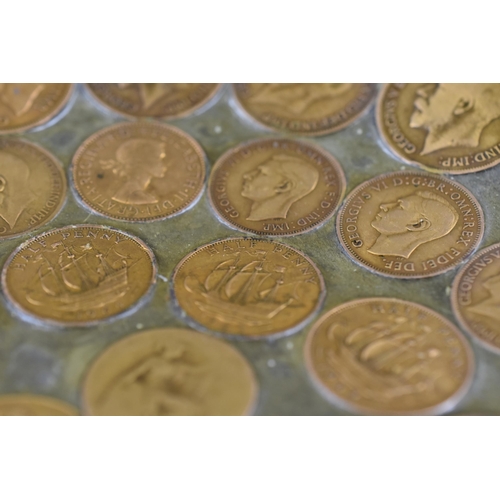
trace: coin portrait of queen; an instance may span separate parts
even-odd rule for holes
[[[164,177],[169,165],[165,161],[166,155],[165,146],[162,142],[149,139],[130,139],[119,146],[116,152],[116,159],[104,160],[100,162],[103,170],[112,172],[118,179],[113,185],[118,187],[111,198],[121,203],[135,205],[157,203],[159,199],[155,193],[148,189],[153,179]]]
[[[458,221],[459,215],[455,208],[444,198],[429,191],[419,191],[414,194],[380,205],[380,211],[370,225],[379,232],[379,236],[368,252],[375,255],[388,256],[396,256],[407,258],[421,245],[440,238],[450,233]]]

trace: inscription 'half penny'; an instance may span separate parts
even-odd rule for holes
[[[466,189],[456,182],[440,177],[422,173],[405,171],[380,175],[360,185],[349,194],[337,218],[337,233],[343,247],[355,262],[377,273],[398,278],[416,278],[432,276],[442,273],[456,266],[474,252],[481,240],[484,229],[483,212],[475,197]]]
[[[309,258],[300,252],[286,245],[263,240],[242,238],[221,240],[201,247],[183,259],[175,269],[173,277],[173,290],[177,303],[197,324],[213,331],[238,336],[257,338],[280,333],[291,333],[302,327],[308,319],[320,307],[325,291],[324,283],[320,272]]]
[[[470,386],[474,370],[474,361],[472,351],[464,337],[453,324],[432,310],[418,304],[390,298],[371,298],[357,300],[340,305],[322,316],[309,332],[305,346],[305,354],[307,365],[313,380],[326,398],[356,411],[387,414],[437,414],[450,411],[466,392]]]
[[[189,209],[200,197],[203,189],[205,176],[205,159],[203,151],[197,142],[187,134],[172,126],[151,122],[120,123],[99,131],[86,140],[75,153],[72,170],[74,185],[84,204],[92,210],[110,218],[135,222],[168,218]]]
[[[111,345],[91,366],[83,384],[83,403],[86,413],[93,415],[158,415],[185,415],[189,416],[204,415],[246,415],[253,411],[257,395],[257,383],[249,363],[236,349],[227,343],[204,334],[184,329],[155,329],[131,335]]]
[[[219,217],[230,226],[260,235],[281,236],[303,233],[319,226],[330,218],[338,206],[345,192],[345,178],[341,167],[334,157],[322,149],[306,143],[284,139],[266,139],[247,143],[230,150],[219,159],[213,169],[209,183],[210,200]]]
[[[496,83],[483,84],[479,83],[467,84],[437,84],[389,84],[384,87],[379,96],[377,111],[377,124],[383,138],[392,152],[400,158],[430,170],[447,173],[461,174],[483,170],[496,165],[500,162],[500,84]]]
[[[2,284],[5,295],[17,311],[29,315],[35,319],[63,325],[88,325],[124,312],[133,306],[148,293],[156,278],[156,264],[151,250],[139,239],[120,231],[97,225],[78,225],[64,227],[41,234],[25,242],[10,255],[2,271]]]
[[[31,394],[6,394],[0,396],[0,416],[77,416],[78,412],[76,408],[60,400],[49,397]]]

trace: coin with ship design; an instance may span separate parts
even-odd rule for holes
[[[285,139],[262,139],[240,145],[226,152],[216,163],[212,170],[209,182],[209,191],[210,201],[219,218],[225,223],[235,228],[260,235],[275,236],[284,236],[302,233],[318,227],[330,218],[340,203],[345,191],[346,181],[341,167],[333,156],[321,148],[308,143]]]
[[[60,400],[50,397],[24,393],[17,394],[6,394],[0,395],[0,416],[77,416],[78,412],[76,408]]]
[[[447,271],[460,263],[474,252],[482,239],[484,228],[483,212],[477,200],[468,190],[458,183],[445,178],[419,172],[401,171],[381,175],[362,183],[349,194],[337,218],[337,234],[344,249],[355,262],[370,270],[386,276],[401,278],[417,278],[433,276]]]
[[[195,204],[201,195],[204,186],[205,172],[205,157],[202,149],[194,139],[176,127],[153,122],[129,122],[111,126],[99,131],[86,140],[77,151],[73,159],[72,172],[73,183],[83,203],[92,210],[110,218],[135,222],[167,218],[183,212]]]
[[[463,174],[483,170],[497,165],[500,161],[500,84],[496,83],[396,84],[392,83],[385,86],[380,93],[377,108],[377,123],[381,136],[392,153],[400,158],[429,170],[444,173]]]
[[[16,133],[43,125],[58,115],[66,105],[73,91],[74,85],[66,83],[0,83],[0,134]]]
[[[212,331],[241,337],[256,338],[293,332],[301,328],[320,307],[325,293],[324,281],[320,272],[312,261],[300,251],[281,243],[256,239],[237,238],[218,241],[202,246],[187,256],[177,265],[172,278],[175,301],[194,323]]]
[[[11,238],[26,233],[43,225],[55,217],[61,208],[66,198],[67,187],[65,174],[59,161],[51,154],[41,147],[27,141],[15,138],[0,138],[0,239]]]
[[[213,98],[220,88],[222,84],[212,83],[87,83],[87,87],[95,98],[106,107],[127,117],[139,118],[143,117],[162,118],[178,118],[192,113],[205,105]]]
[[[304,350],[308,370],[314,383],[325,397],[335,403],[357,412],[377,414],[440,414],[451,410],[469,389],[474,371],[473,353],[464,337],[452,323],[431,309],[415,303],[389,298],[366,298],[345,303],[329,311],[316,322],[308,334]]]
[[[237,100],[244,110],[253,118],[263,125],[276,130],[314,136],[325,135],[339,130],[346,127],[363,113],[367,108],[376,92],[376,86],[372,84],[354,83],[241,83],[233,85]]]
[[[140,332],[126,337],[111,345],[92,363],[83,383],[82,404],[86,413],[91,415],[182,416],[205,416],[212,415],[229,416],[246,415],[253,412],[257,396],[257,383],[252,368],[238,350],[226,342],[192,330],[172,328],[163,328]]]
[[[57,229],[38,235],[19,246],[7,260],[2,272],[2,285],[4,293],[13,309],[23,316],[27,314],[34,320],[64,325],[88,325],[127,311],[147,295],[156,279],[156,265],[153,253],[140,239],[115,229],[96,225],[75,225]]]

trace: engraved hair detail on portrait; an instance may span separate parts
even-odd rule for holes
[[[436,88],[434,84],[424,85],[417,90],[414,102],[414,110],[411,116],[409,124],[411,128],[420,128],[426,130],[427,134],[421,154],[426,155],[444,148],[453,147],[470,147],[474,148],[479,145],[480,137],[485,127],[500,117],[500,84],[484,84],[475,83],[471,84],[438,84]]]
[[[407,258],[421,245],[440,238],[450,233],[456,225],[459,219],[459,215],[456,209],[444,198],[429,191],[417,191],[416,193],[401,198],[392,202],[385,203],[380,205],[381,210],[371,223],[372,227],[381,234],[369,250],[370,254],[385,256],[396,256]]]
[[[11,117],[17,117],[21,116],[30,110],[35,100],[40,94],[44,90],[45,84],[37,83],[0,83],[0,115],[2,111]]]
[[[486,289],[489,294],[487,298],[467,308],[468,311],[481,315],[497,321],[500,320],[500,273],[489,278],[482,283],[483,288]]]

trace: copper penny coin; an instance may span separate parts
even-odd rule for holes
[[[327,399],[353,410],[365,413],[400,414],[437,414],[450,411],[469,389],[474,371],[473,353],[464,337],[450,321],[428,308],[415,303],[389,298],[370,298],[352,301],[341,305],[329,311],[316,322],[308,334],[305,346],[305,354],[307,366],[314,383]]]
[[[45,224],[57,215],[65,200],[67,187],[65,174],[59,161],[51,154],[39,146],[24,140],[8,138],[0,138],[0,239],[5,239],[24,234]]]
[[[213,98],[220,88],[222,84],[210,83],[130,83],[126,84],[114,83],[88,83],[87,87],[95,98],[106,107],[124,116],[136,118],[144,117],[163,118],[177,118],[190,114],[205,105]]]
[[[92,415],[141,416],[152,415],[156,416],[179,415],[193,416],[210,415],[246,415],[254,411],[257,395],[257,383],[251,367],[244,357],[230,344],[192,330],[172,328],[163,328],[140,332],[127,337],[113,344],[93,362],[84,380],[82,398],[86,414]]]
[[[0,416],[77,416],[78,412],[76,408],[60,400],[49,397],[30,394],[6,394],[0,396]]]
[[[291,247],[280,243],[256,239],[237,238],[217,241],[201,247],[187,256],[177,265],[172,278],[174,296],[177,303],[195,323],[215,332],[250,338],[259,338],[281,333],[291,333],[301,328],[320,307],[325,291],[322,275],[315,265],[306,255]]]
[[[470,192],[458,183],[445,178],[423,173],[406,171],[380,175],[359,185],[348,196],[337,218],[337,234],[344,249],[355,262],[370,270],[386,276],[401,278],[417,278],[433,276],[447,271],[460,263],[475,251],[481,240],[484,229],[484,219],[482,210],[478,202]]]
[[[37,236],[20,245],[8,258],[2,272],[2,286],[6,297],[17,312],[28,315],[37,320],[64,325],[88,325],[124,312],[133,306],[148,293],[156,279],[156,265],[153,253],[140,239],[115,229],[96,225],[75,225],[56,229]]]
[[[483,170],[497,165],[500,161],[500,84],[386,84],[379,96],[377,110],[377,124],[382,137],[393,154],[402,159],[432,171],[447,173],[461,174]]]
[[[74,85],[66,83],[0,83],[0,134],[7,134],[19,132],[45,124],[57,115],[67,103],[73,91]]]
[[[342,168],[334,157],[321,148],[302,142],[285,139],[263,139],[240,145],[230,150],[219,159],[212,170],[209,183],[210,201],[218,216],[222,221],[232,227],[260,235],[275,236],[284,236],[302,233],[318,227],[330,218],[338,206],[345,192],[346,183]]]
[[[203,150],[195,140],[183,131],[171,126],[153,122],[135,122],[118,124],[99,131],[90,137],[79,147],[73,159],[72,174],[74,186],[84,204],[92,210],[110,218],[135,222],[148,221],[167,218],[183,212],[195,204],[202,194],[206,170]]]
[[[376,92],[376,86],[372,84],[346,83],[316,83],[312,84],[302,83],[243,83],[234,85],[235,94],[239,103],[248,114],[262,125],[276,130],[314,136],[325,135],[343,129],[362,114],[367,108]]]
[[[463,267],[454,280],[451,292],[451,298],[453,310],[462,327],[485,346],[498,353],[500,352],[500,242],[480,251]]]

